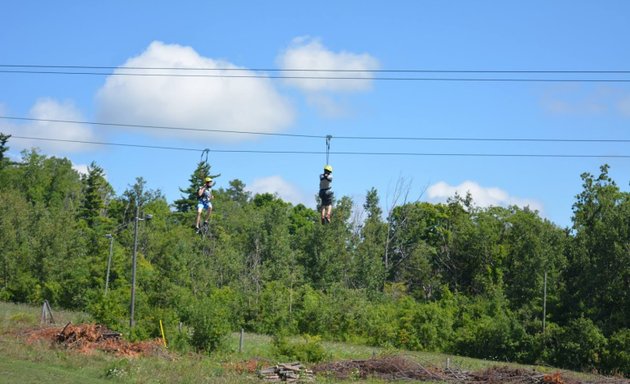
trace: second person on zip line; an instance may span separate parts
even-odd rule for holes
[[[319,189],[319,197],[321,201],[321,220],[322,224],[330,223],[331,219],[332,204],[334,196],[333,192],[331,188],[332,178],[332,166],[328,165],[324,165],[324,172],[319,176],[320,180]]]

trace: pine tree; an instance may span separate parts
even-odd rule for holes
[[[111,199],[114,193],[113,189],[105,178],[104,170],[93,161],[88,168],[88,175],[83,177],[82,181],[84,185],[84,198],[81,210],[81,216],[88,224],[92,229],[96,226],[100,218],[104,217],[107,204]]]
[[[4,168],[8,163],[8,159],[5,156],[5,152],[7,152],[9,148],[10,147],[6,145],[8,140],[11,136],[12,135],[6,135],[2,133],[0,133],[0,169]]]
[[[220,174],[214,175],[210,175],[211,165],[203,161],[198,163],[195,170],[189,178],[189,185],[186,189],[180,188],[179,189],[182,194],[181,199],[176,200],[173,204],[178,212],[187,212],[193,210],[197,204],[197,193],[199,188],[203,183],[206,176],[212,177],[213,179],[220,176]]]

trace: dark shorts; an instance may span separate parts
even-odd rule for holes
[[[331,189],[326,189],[328,190],[320,190],[319,192],[319,196],[321,200],[321,204],[324,206],[332,205],[334,195]]]

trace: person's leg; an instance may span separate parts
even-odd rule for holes
[[[328,205],[326,208],[326,219],[329,223],[331,221],[331,217],[332,205]]]
[[[200,226],[201,217],[203,209],[203,206],[200,202],[197,206],[197,215],[195,227],[198,229]]]

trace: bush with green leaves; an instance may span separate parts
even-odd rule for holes
[[[480,297],[470,300],[460,297],[460,304],[461,308],[455,326],[455,337],[449,352],[461,354],[468,356],[498,360],[513,360],[518,354],[522,353],[522,341],[528,338],[524,328],[516,319],[515,315],[507,308],[504,297],[499,293],[488,298]]]
[[[274,336],[273,341],[273,352],[276,357],[281,360],[297,361],[309,363],[317,363],[331,358],[331,354],[327,352],[321,343],[321,340],[319,336],[304,335],[302,341],[292,341],[284,336]]]
[[[601,369],[602,355],[606,349],[607,340],[601,331],[590,319],[582,317],[577,319],[572,320],[565,326],[554,329],[550,336],[551,343],[550,362],[554,365],[570,369],[591,371]]]
[[[623,375],[630,378],[630,327],[617,332],[610,336],[606,353],[604,354],[603,363],[605,370],[610,373]]]
[[[190,342],[196,350],[210,353],[220,348],[224,342],[231,329],[229,319],[229,313],[219,300],[211,295],[198,301],[190,314],[189,324],[193,329]]]

